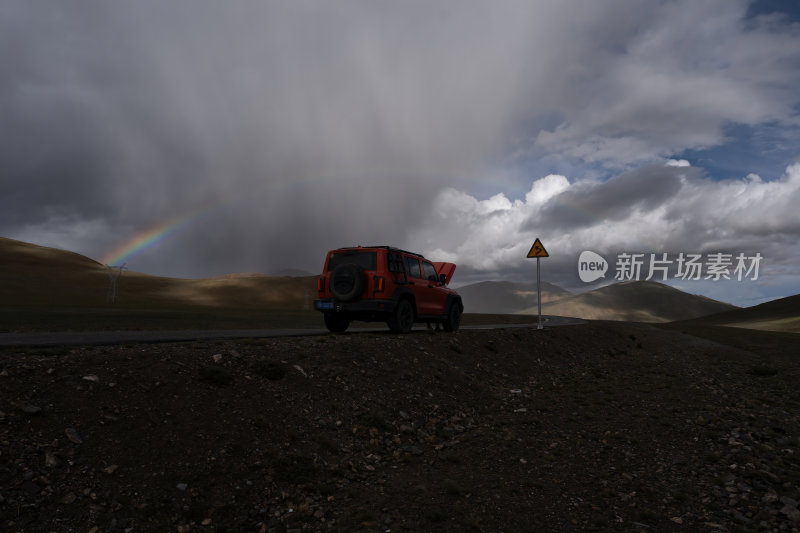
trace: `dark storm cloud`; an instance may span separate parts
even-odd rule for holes
[[[0,217],[5,225],[38,224],[50,218],[77,217],[113,217],[116,210],[113,196],[117,177],[114,173],[115,121],[121,109],[130,106],[123,96],[129,89],[125,81],[126,59],[113,54],[115,39],[103,22],[101,5],[86,3],[76,10],[60,5],[52,5],[40,11],[33,6],[11,3],[3,3],[0,15],[0,61],[5,67],[0,89],[0,120],[4,134],[0,149],[1,173]]]
[[[481,6],[345,2],[340,4],[292,3],[144,2],[132,4],[85,3],[68,7],[4,3],[2,21],[3,63],[8,66],[0,83],[0,117],[12,136],[2,149],[4,231],[26,235],[69,218],[102,221],[95,226],[120,240],[169,219],[222,206],[215,218],[204,221],[204,232],[183,231],[180,238],[194,241],[175,245],[207,262],[209,271],[234,266],[232,255],[268,269],[276,254],[283,266],[300,241],[316,253],[331,241],[401,241],[437,191],[440,177],[475,173],[503,144],[505,127],[520,95],[518,62],[528,38],[512,15],[531,15],[524,4]],[[113,238],[109,235],[82,243],[79,250],[98,257]],[[164,253],[148,267],[192,260],[183,255]]]
[[[784,124],[796,119],[798,68],[796,30],[773,20],[740,24],[748,8],[744,1],[670,1],[608,0],[575,6],[561,1],[432,2],[354,1],[329,2],[101,1],[49,5],[19,0],[0,4],[0,124],[4,132],[0,155],[0,234],[68,248],[99,258],[124,241],[154,226],[185,223],[168,241],[134,258],[129,268],[159,274],[195,276],[296,267],[315,269],[326,249],[339,245],[385,243],[439,251],[477,272],[502,272],[513,247],[530,247],[513,233],[549,228],[557,238],[579,235],[573,247],[597,240],[588,217],[632,227],[626,212],[651,213],[673,200],[681,171],[690,192],[696,170],[651,167],[685,148],[703,148],[723,143],[723,124]],[[532,161],[543,168],[566,160],[572,173],[540,182],[524,201],[497,196],[479,201],[470,188],[477,181],[489,197],[506,185],[523,191],[540,176],[524,166]],[[446,206],[437,204],[444,185],[455,186]],[[671,235],[690,227],[667,216]],[[704,183],[698,194],[713,195],[714,184]],[[636,225],[662,235],[663,227]]]
[[[599,220],[617,221],[627,218],[633,210],[645,211],[653,209],[665,203],[681,189],[681,179],[699,174],[698,169],[692,168],[670,167],[652,165],[628,172],[602,183],[583,183],[569,189],[546,204],[542,210],[534,214],[530,220],[523,224],[522,228],[527,230],[539,226],[546,220],[548,226],[557,229],[569,228],[576,229],[594,224]]]

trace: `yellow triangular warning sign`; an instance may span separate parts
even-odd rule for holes
[[[549,257],[548,253],[541,242],[537,237],[534,243],[527,255],[527,258],[545,257]]]

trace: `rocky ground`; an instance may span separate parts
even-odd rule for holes
[[[638,324],[594,323],[574,327],[396,335],[383,333],[280,339],[41,349],[6,349],[0,353],[0,531],[102,532],[511,531],[797,531],[800,527],[800,402],[797,339],[786,339],[783,349],[766,354],[726,346],[669,330]]]

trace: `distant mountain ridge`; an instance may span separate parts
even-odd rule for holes
[[[255,272],[245,272],[241,273],[232,273],[215,276],[206,279],[218,280],[225,279],[250,278],[255,278],[268,277],[268,275],[263,273]]]
[[[750,307],[731,310],[702,317],[691,322],[694,324],[722,325],[741,328],[800,333],[800,294],[774,300]]]
[[[295,277],[306,277],[318,275],[307,271],[302,269],[292,268],[287,268],[274,272],[272,272],[268,275],[272,276]]]
[[[466,312],[498,314],[513,314],[521,312],[526,309],[537,305],[537,284],[529,282],[523,283],[504,281],[486,281],[459,287],[457,290],[462,297]],[[570,292],[554,284],[542,282],[542,302],[549,302],[570,294]]]
[[[702,296],[689,294],[664,284],[648,281],[632,281],[614,284],[576,295],[552,283],[542,282],[542,310],[543,314],[598,320],[638,321],[643,322],[666,322],[691,319],[740,308]],[[464,300],[466,312],[503,314],[508,313],[538,315],[537,284],[530,282],[489,281],[472,284],[457,289]]]
[[[580,294],[570,295],[560,299],[543,304],[543,313],[562,316],[568,316],[594,320],[608,320],[650,322],[667,322],[690,319],[736,309],[736,306],[697,295],[689,294],[664,284],[651,281],[630,281],[613,284]],[[536,310],[531,308],[522,312],[535,315]]]

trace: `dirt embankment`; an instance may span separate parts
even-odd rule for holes
[[[7,531],[570,531],[582,529],[633,531],[798,529],[800,408],[796,343],[766,356],[643,325],[594,323],[570,328],[422,333],[400,336],[382,333],[300,338],[83,348],[9,349],[0,352],[0,529]]]

